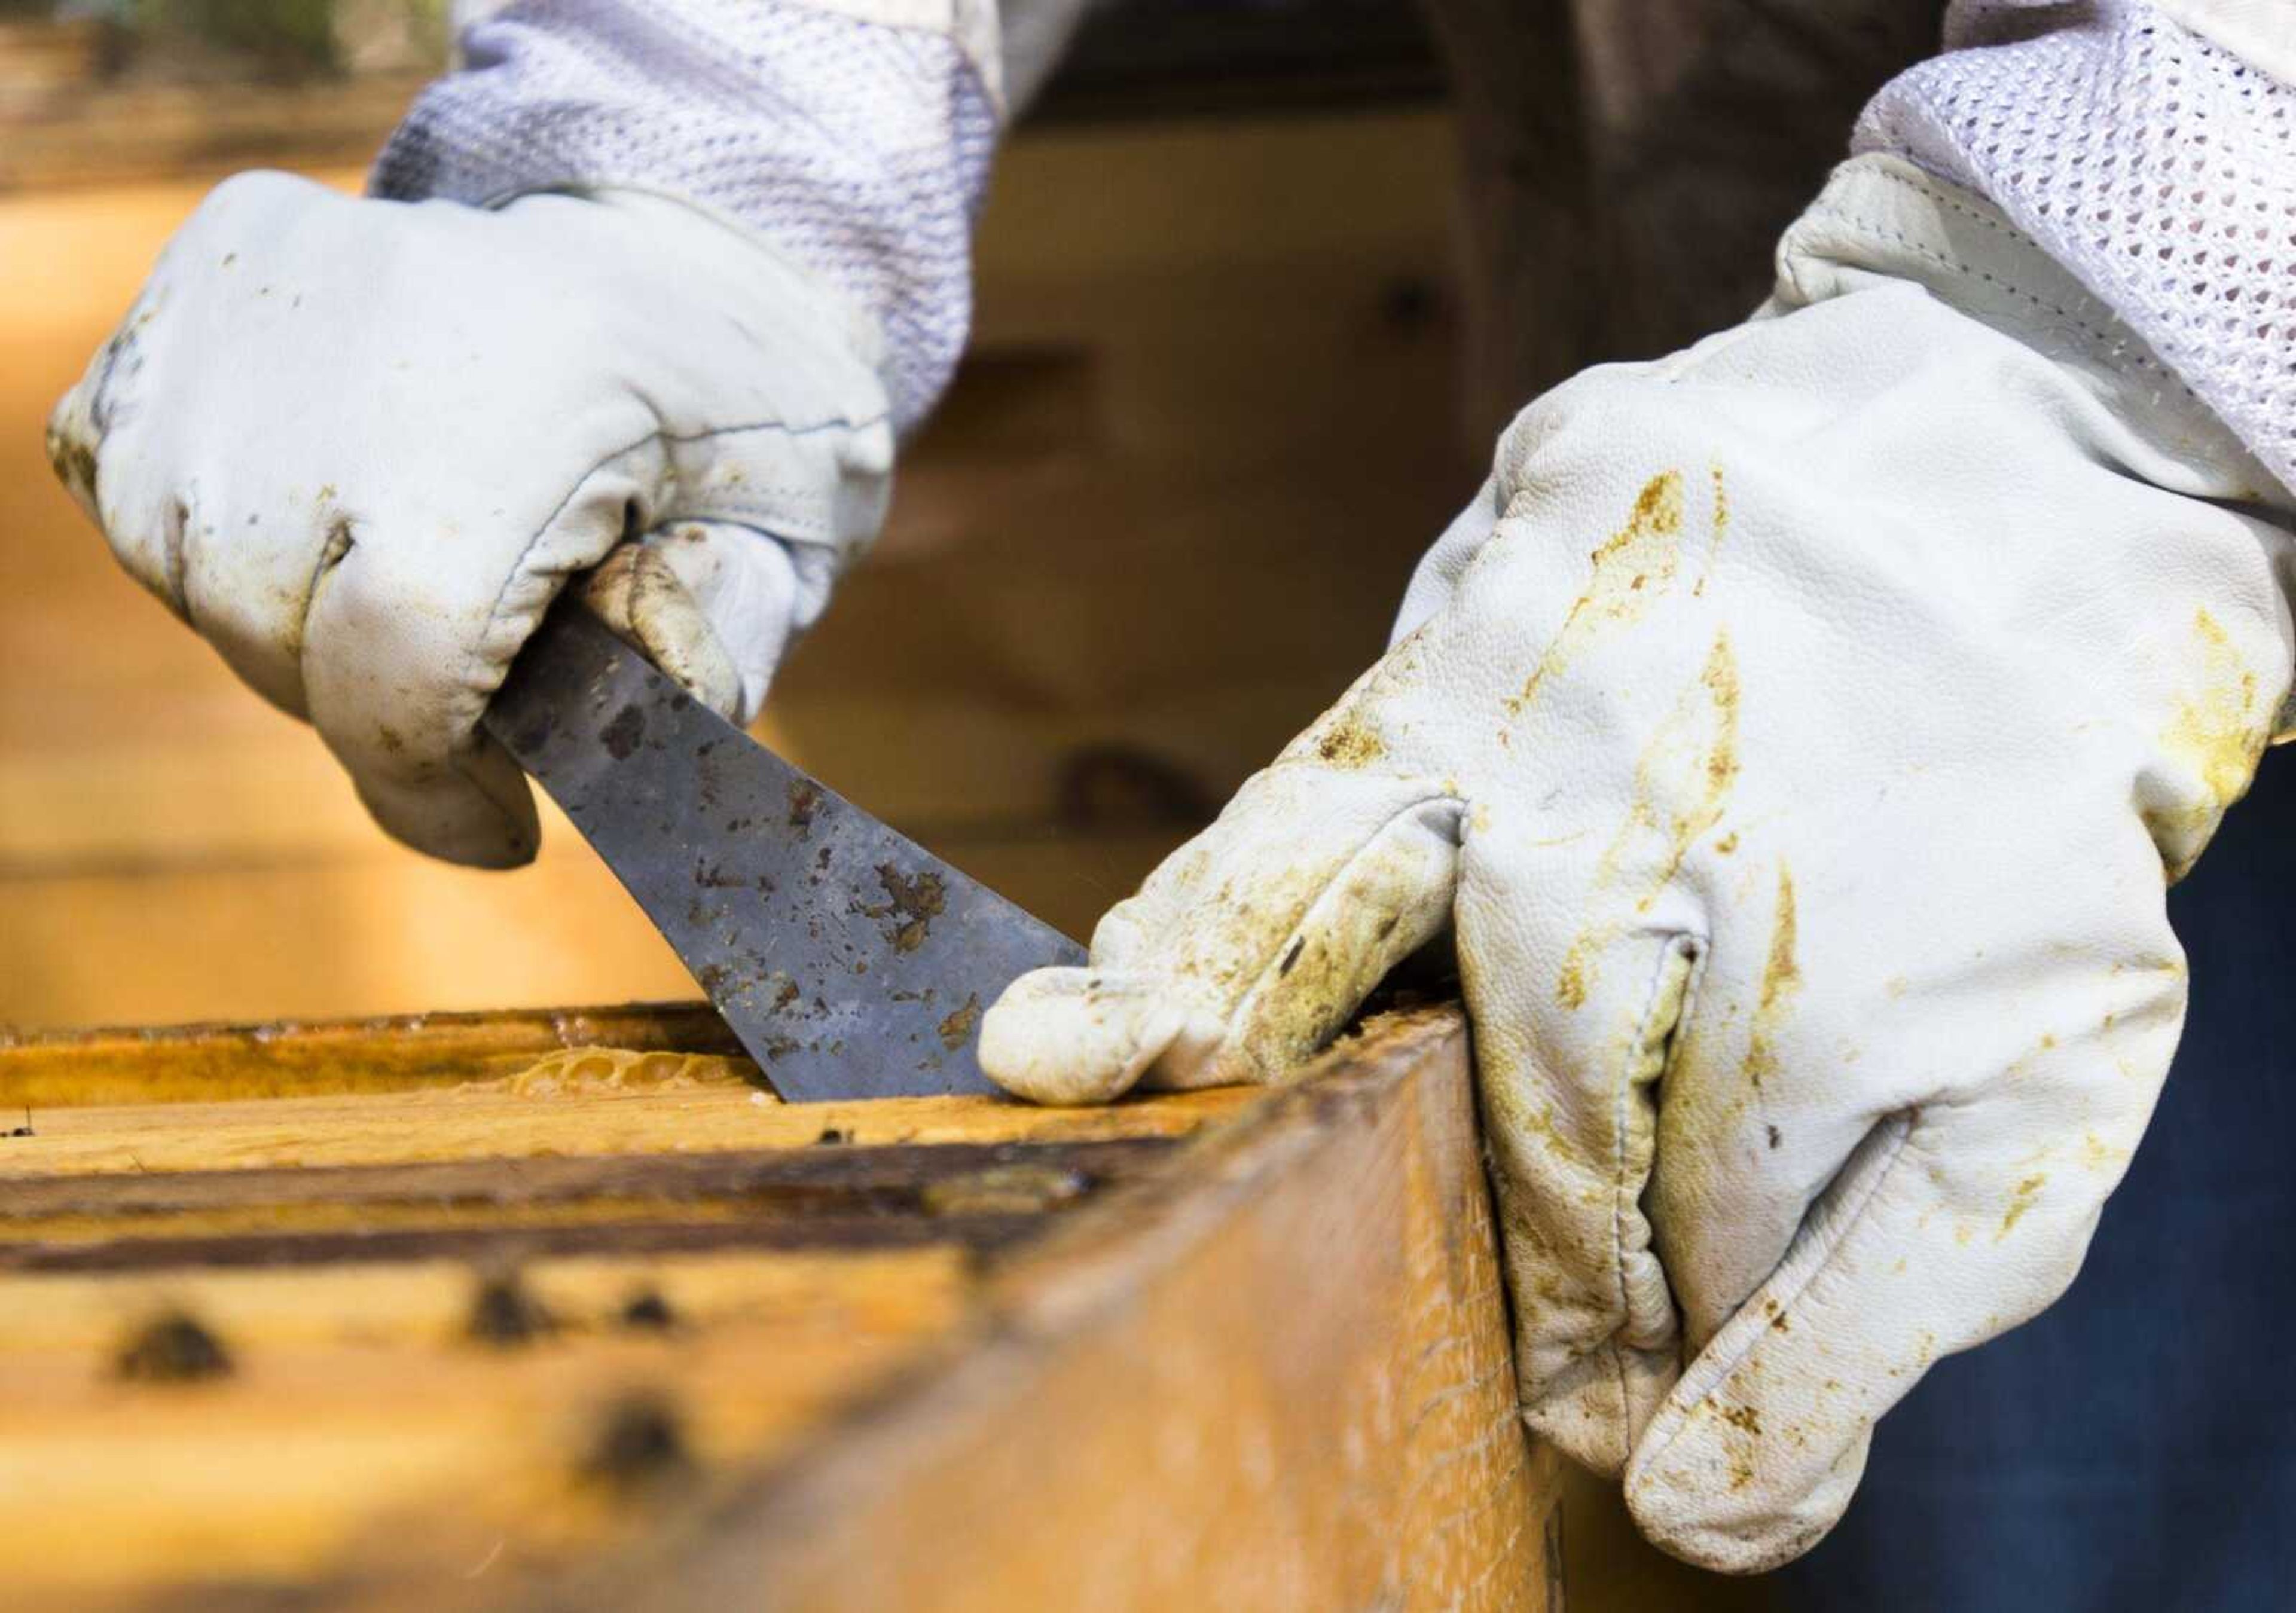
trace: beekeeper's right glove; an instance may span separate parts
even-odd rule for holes
[[[1848,164],[1783,246],[1780,297],[1764,315],[1663,362],[1595,369],[1526,408],[1500,442],[1493,482],[1429,554],[1390,653],[1097,928],[1088,966],[1024,976],[984,1018],[981,1065],[1012,1091],[1049,1101],[1103,1101],[1128,1088],[1282,1080],[1334,1034],[1398,960],[1449,933],[1463,975],[1514,1321],[1519,1392],[1530,1426],[1624,1485],[1638,1523],[1668,1550],[1719,1569],[1772,1567],[1814,1543],[1850,1501],[1876,1421],[1939,1359],[2030,1318],[2063,1290],[2148,1118],[2182,1023],[2186,984],[2162,888],[2197,857],[2276,727],[2292,667],[2290,495],[2101,307],[1986,204],[1890,158]]]

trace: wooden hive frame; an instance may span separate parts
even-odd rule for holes
[[[534,1019],[463,1023],[452,1055],[422,1072],[341,1026],[269,1037],[258,1090],[326,1049],[349,1093],[35,1109],[36,1134],[0,1154],[0,1373],[32,1392],[0,1401],[0,1536],[43,1543],[14,1571],[23,1605],[457,1608],[1560,1608],[1556,1462],[1519,1424],[1462,1017],[1449,1007],[1387,1017],[1283,1091],[1179,1095],[1078,1112],[947,1100],[782,1107],[731,1085],[527,1105],[523,1122],[448,1082],[538,1036]],[[168,1306],[199,1318],[241,1370],[201,1385],[120,1381],[122,1327]],[[556,1332],[529,1347],[489,1348],[462,1338],[489,1272],[555,1320]],[[68,1041],[45,1037],[0,1051],[0,1103],[18,1085],[64,1095]],[[136,1095],[121,1043],[83,1040],[112,1099]],[[641,1014],[615,1023],[628,1041],[692,1042],[697,1027]],[[149,1038],[153,1071],[187,1069],[189,1037]],[[641,1290],[671,1326],[634,1327]],[[189,1494],[184,1463],[224,1493]]]

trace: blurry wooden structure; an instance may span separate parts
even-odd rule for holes
[[[1414,555],[1476,483],[1451,428],[1446,121],[1435,110],[1063,124],[1015,138],[980,233],[977,339],[952,395],[906,458],[889,531],[783,675],[761,730],[833,785],[1054,921],[1080,934],[1374,656]],[[203,192],[206,177],[0,190],[0,532],[11,579],[0,600],[0,1024],[42,1025],[406,1011],[685,994],[691,987],[636,909],[558,820],[537,866],[508,877],[454,871],[403,852],[374,831],[316,737],[247,694],[216,658],[121,574],[45,468],[40,423],[124,309],[161,243]]]
[[[56,1607],[894,1609],[1355,1607],[1561,1609],[1557,1469],[1519,1423],[1461,1019],[1439,1008],[1382,1019],[1290,1089],[1175,1096],[1074,1112],[954,1098],[786,1107],[733,1075],[544,1091],[503,1078],[565,1038],[723,1052],[707,1014],[675,1010],[28,1041],[0,1051],[0,1086],[39,1093],[29,1135],[0,1136],[0,1515],[10,1609]]]

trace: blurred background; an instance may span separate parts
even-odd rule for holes
[[[892,521],[874,557],[788,667],[759,733],[835,786],[1078,935],[1374,657],[1411,561],[1480,478],[1454,403],[1449,148],[1433,56],[1401,0],[1329,8],[1330,25],[1303,30],[1282,12],[1179,7],[1180,26],[1102,17],[1001,167],[980,238],[978,336],[949,399],[904,463]],[[45,468],[41,422],[124,310],[160,245],[216,177],[250,165],[293,168],[348,189],[416,87],[446,60],[443,0],[145,0],[59,5],[0,0],[0,1022],[23,1027],[338,1014],[693,995],[684,971],[562,820],[550,819],[539,863],[511,875],[457,872],[404,852],[374,831],[316,737],[247,694],[213,654],[122,575]]]
[[[1830,166],[1865,95],[1935,39],[1935,0],[1120,0],[1099,6],[1006,149],[978,236],[975,340],[949,396],[906,455],[879,550],[787,666],[758,732],[827,782],[1078,936],[1374,659],[1414,558],[1479,485],[1494,431],[1522,401],[1591,361],[1660,353],[1741,315],[1767,290],[1769,243]],[[416,90],[448,61],[447,0],[0,0],[0,1028],[372,1013],[693,995],[682,969],[562,821],[548,818],[539,863],[513,875],[462,872],[405,853],[372,828],[316,737],[244,692],[209,651],[130,584],[47,472],[41,423],[129,303],[160,245],[217,178],[249,166],[294,169],[348,190]]]

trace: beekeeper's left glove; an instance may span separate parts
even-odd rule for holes
[[[1779,300],[1765,315],[1662,363],[1594,370],[1524,410],[1500,444],[1493,484],[1430,553],[1388,656],[1097,929],[1089,967],[1025,976],[985,1017],[981,1064],[1013,1091],[1052,1101],[1100,1101],[1131,1087],[1280,1080],[1336,1032],[1392,964],[1448,930],[1456,936],[1515,1322],[1520,1396],[1532,1427],[1624,1484],[1639,1524],[1669,1550],[1717,1568],[1756,1569],[1806,1550],[1849,1503],[1877,1419],[1938,1359],[2029,1318],[2063,1290],[2147,1118],[2178,1035],[2186,983],[2162,897],[2247,785],[2291,679],[2289,495],[2098,307],[1986,205],[1882,158],[1849,165],[1785,242]]]
[[[788,641],[821,610],[833,579],[875,533],[887,497],[894,443],[872,324],[758,238],[686,205],[636,192],[527,195],[498,209],[348,199],[286,175],[247,174],[220,185],[173,240],[127,320],[52,417],[54,466],[128,569],[270,700],[316,725],[381,825],[416,847],[460,863],[508,866],[534,855],[537,819],[523,774],[475,725],[489,698],[562,584],[608,561],[591,593],[603,616],[707,703],[740,720],[753,713]]]

